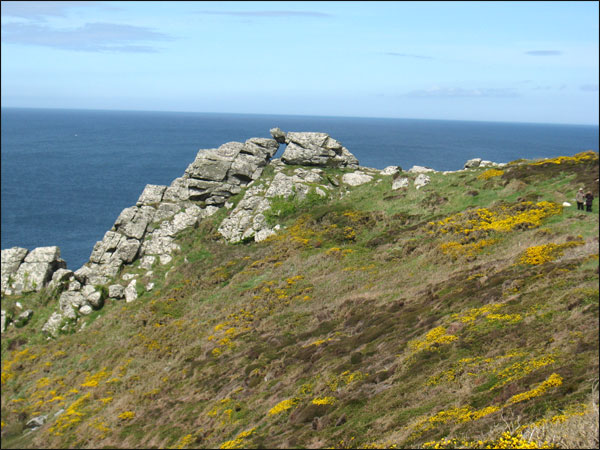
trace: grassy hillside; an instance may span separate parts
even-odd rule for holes
[[[182,250],[170,264],[153,268],[154,289],[132,303],[110,302],[54,341],[38,332],[58,301],[51,292],[2,299],[2,309],[13,309],[16,301],[37,311],[26,328],[11,327],[2,337],[2,448],[126,448],[130,447],[193,448],[322,447],[337,448],[578,447],[598,446],[598,199],[592,213],[577,211],[573,197],[581,184],[598,195],[598,154],[588,153],[551,160],[513,162],[502,170],[479,169],[449,174],[431,173],[431,183],[417,191],[413,186],[393,191],[391,176],[379,176],[365,185],[333,192],[326,201],[310,194],[304,202],[277,200],[267,220],[285,225],[280,233],[261,243],[226,244],[216,230],[228,212],[224,209],[178,237]],[[44,425],[32,431],[24,424],[39,415],[48,415]],[[340,178],[343,170],[327,169],[329,178]],[[575,206],[561,207],[566,200]]]

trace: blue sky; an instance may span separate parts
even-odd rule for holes
[[[591,124],[598,124],[599,97],[598,86],[599,2],[91,2],[1,2],[1,106],[318,115]]]

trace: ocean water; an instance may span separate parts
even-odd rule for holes
[[[69,268],[75,270],[88,260],[94,244],[101,239],[124,208],[134,205],[146,184],[167,184],[181,175],[200,149],[217,147],[228,141],[243,141],[252,137],[270,137],[269,128],[278,127],[285,131],[313,131],[326,132],[339,141],[359,159],[361,165],[381,169],[389,165],[398,165],[406,170],[415,164],[441,170],[458,170],[468,159],[479,157],[497,162],[506,162],[521,158],[536,158],[569,155],[589,149],[598,151],[598,126],[586,126],[396,119],[155,112],[68,110],[1,108],[1,249],[18,246],[30,249],[41,246],[58,245]]]

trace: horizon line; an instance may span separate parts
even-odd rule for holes
[[[1,106],[1,109],[28,109],[85,111],[125,112],[160,113],[181,113],[204,114],[240,115],[263,116],[285,116],[334,118],[363,119],[405,120],[462,122],[491,123],[500,123],[521,124],[544,125],[584,126],[599,127],[599,123],[570,123],[548,122],[514,121],[500,120],[484,120],[462,119],[443,119],[404,117],[361,116],[320,115],[302,114],[258,113],[217,112],[203,111],[175,110],[158,110],[120,109],[92,108],[86,108],[82,107],[78,108],[43,107],[31,106]]]

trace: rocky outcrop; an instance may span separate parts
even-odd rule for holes
[[[481,158],[475,158],[467,161],[464,165],[464,169],[469,169],[483,167],[481,168],[490,167],[502,167],[506,166],[506,163],[498,163],[486,160],[482,160]]]
[[[281,144],[285,144],[286,142],[286,133],[281,130],[282,129],[276,128],[272,128],[271,130],[270,128],[270,133],[277,143]]]
[[[63,316],[70,319],[76,319],[80,313],[81,314],[86,315],[92,312],[92,310],[102,308],[105,299],[101,291],[90,285],[85,285],[81,290],[69,290],[61,294],[59,300],[59,308]]]
[[[270,227],[263,213],[271,209],[271,199],[278,197],[289,199],[296,198],[303,201],[313,187],[316,194],[324,197],[327,196],[327,191],[331,189],[328,185],[329,181],[322,178],[323,171],[317,167],[312,169],[296,168],[291,175],[286,175],[283,170],[283,165],[274,164],[276,173],[272,180],[266,184],[249,188],[244,197],[221,224],[218,231],[228,242],[233,243],[251,239],[259,242],[274,234],[279,229],[279,225]]]
[[[66,268],[66,262],[60,258],[60,249],[55,246],[49,247],[40,247],[36,248],[30,252],[27,249],[15,247],[1,251],[1,279],[2,293],[7,295],[18,294],[40,290],[48,285],[51,280],[53,275],[57,270]]]
[[[19,267],[24,260],[28,252],[26,248],[14,247],[13,248],[7,249],[1,251],[1,287],[2,293],[12,293],[11,286],[14,282],[14,277]]]
[[[258,178],[280,145],[276,140],[261,138],[251,138],[244,143],[236,142],[226,143],[217,149],[199,150],[195,159],[187,168],[182,176],[174,180],[169,186],[147,184],[135,205],[125,209],[120,213],[111,229],[106,232],[102,240],[96,243],[86,264],[73,273],[60,273],[54,283],[62,292],[59,299],[59,311],[52,316],[42,329],[54,337],[66,320],[72,320],[82,315],[86,315],[101,307],[104,301],[103,291],[96,289],[97,285],[105,286],[118,274],[122,267],[140,259],[142,268],[150,269],[155,262],[166,264],[172,259],[171,254],[180,248],[174,239],[178,233],[196,225],[198,221],[215,213],[231,196],[241,192],[242,188]],[[120,299],[124,297],[127,303],[137,298],[136,280],[132,280],[127,287],[114,283],[108,290],[109,298]],[[7,256],[9,268],[17,265],[19,258],[23,257],[22,252],[12,251]],[[3,284],[5,278],[3,268]]]
[[[229,142],[215,149],[199,150],[195,159],[186,169],[182,176],[173,180],[169,186],[148,184],[134,205],[123,210],[101,240],[94,245],[88,262],[74,272],[66,269],[66,264],[61,260],[58,246],[36,249],[30,253],[25,249],[15,248],[2,251],[2,291],[7,294],[20,293],[50,285],[59,294],[58,309],[42,328],[47,334],[54,336],[80,316],[89,314],[103,305],[105,298],[135,300],[138,294],[137,280],[133,279],[125,286],[116,281],[108,287],[123,268],[140,259],[140,268],[151,270],[155,263],[167,264],[173,252],[180,249],[175,239],[178,233],[193,226],[225,205],[231,211],[218,230],[230,243],[247,239],[262,240],[275,233],[280,226],[269,226],[264,213],[271,207],[271,200],[277,197],[303,199],[311,192],[324,197],[328,195],[328,191],[340,185],[340,180],[323,177],[323,171],[317,167],[283,171],[289,165],[359,168],[358,161],[342,144],[325,133],[297,132],[286,133],[276,128],[270,131],[274,139],[252,138],[244,142]],[[273,162],[276,174],[270,181],[254,186],[249,186],[261,177],[263,171],[282,143],[288,144],[281,159]],[[373,174],[358,171],[347,175],[343,182],[354,186],[371,180]],[[248,187],[245,196],[234,209],[228,199]],[[152,289],[153,283],[143,284],[146,290]]]
[[[203,201],[209,205],[223,205],[228,197],[241,192],[241,187],[258,178],[267,162],[276,152],[279,146],[278,142],[274,140],[261,138],[251,138],[244,143],[234,142],[227,143],[216,149],[200,151],[193,163],[189,165],[185,172],[184,179],[188,179],[189,199]]]
[[[284,163],[292,165],[320,166],[329,167],[354,167],[358,168],[359,162],[341,143],[330,137],[327,133],[305,132],[289,132],[285,134],[285,142],[287,146],[281,158]],[[281,130],[271,130],[273,136],[281,140],[282,134]]]
[[[165,265],[172,259],[171,254],[180,248],[175,239],[177,233],[196,225],[198,221],[215,213],[229,197],[240,192],[242,188],[260,176],[264,167],[280,146],[274,139],[252,138],[243,143],[229,142],[216,149],[200,150],[195,159],[186,169],[182,177],[176,178],[169,186],[147,185],[134,206],[124,209],[120,214],[112,227],[94,247],[89,261],[77,274],[85,280],[82,284],[103,285],[118,274],[122,267],[142,258],[149,269],[155,260]],[[132,299],[131,293],[127,298]]]

